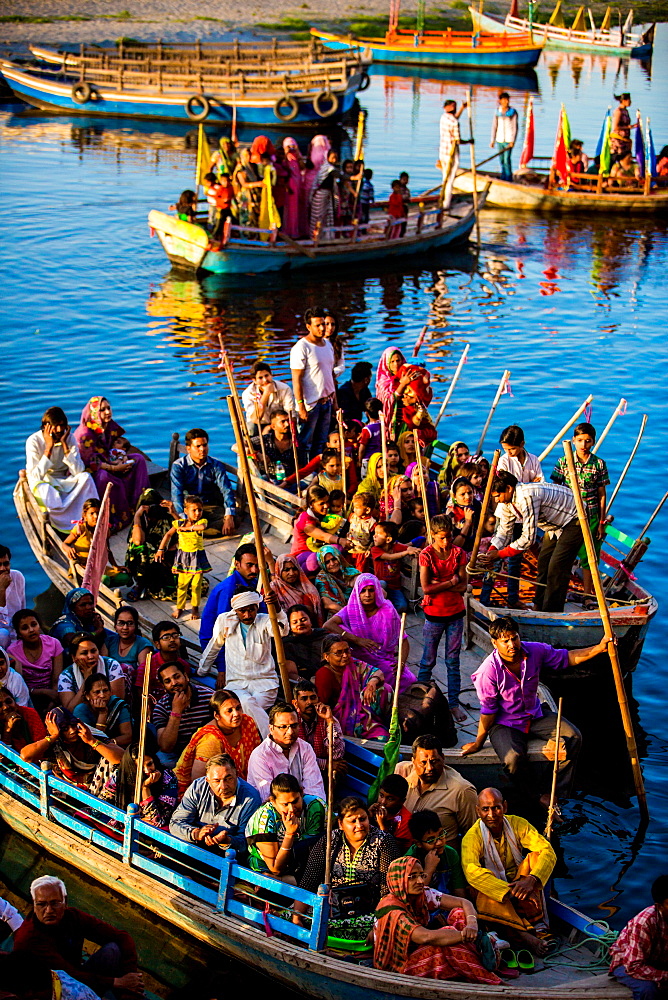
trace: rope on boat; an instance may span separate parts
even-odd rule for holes
[[[597,920],[588,922],[585,926],[585,936],[576,943],[559,948],[542,959],[546,967],[569,967],[579,971],[600,972],[608,968],[610,961],[610,949],[617,939],[619,933],[611,929],[606,921]],[[559,960],[570,952],[579,950],[583,945],[590,943],[596,945],[592,959],[587,963],[573,959]],[[601,936],[586,933],[586,928],[595,926],[601,928],[605,931]]]
[[[528,584],[535,587],[546,587],[548,583],[542,583],[528,577],[509,574],[501,570],[494,570],[483,567],[474,567],[469,570],[467,565],[466,570],[468,575],[473,576],[488,575],[493,578],[502,577],[508,580],[517,580]],[[614,598],[610,600],[610,606],[620,605],[637,606],[645,605],[649,606],[649,598],[643,598],[638,600],[630,601],[619,598]]]

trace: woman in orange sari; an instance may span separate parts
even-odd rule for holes
[[[213,693],[211,701],[214,717],[212,721],[196,731],[183,751],[174,771],[178,781],[179,801],[193,780],[205,774],[207,761],[216,754],[226,753],[233,759],[239,776],[246,780],[250,753],[263,741],[253,719],[243,713],[237,694],[223,689]]]
[[[484,968],[475,944],[478,933],[476,913],[470,901],[442,893],[436,903],[437,894],[430,890],[426,893],[428,882],[418,858],[404,856],[390,863],[386,878],[389,893],[380,902],[375,913],[374,942],[374,967],[396,973],[443,980],[455,979],[497,985],[502,981],[495,973]],[[449,910],[446,925],[429,930],[430,910]]]

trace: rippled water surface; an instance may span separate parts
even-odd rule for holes
[[[482,214],[480,259],[467,249],[390,267],[293,277],[195,281],[172,275],[157,239],[150,239],[145,217],[152,206],[164,208],[193,180],[194,156],[181,127],[18,114],[18,106],[0,108],[1,173],[0,258],[4,303],[1,497],[3,525],[0,537],[12,547],[15,565],[25,571],[32,600],[47,584],[23,537],[10,499],[26,440],[47,405],[62,404],[73,425],[89,396],[104,392],[131,437],[159,461],[166,461],[170,432],[199,424],[210,430],[214,454],[226,459],[231,438],[216,352],[220,332],[242,378],[255,357],[269,358],[279,374],[286,371],[289,348],[300,331],[304,308],[323,301],[338,313],[349,342],[347,359],[376,361],[383,347],[394,342],[410,353],[424,323],[436,328],[421,354],[438,381],[450,377],[465,341],[472,346],[441,437],[475,445],[502,370],[510,368],[513,396],[501,398],[487,441],[489,450],[507,422],[521,422],[530,448],[539,452],[589,392],[594,393],[593,420],[600,430],[623,395],[629,412],[618,420],[602,449],[614,483],[629,454],[643,413],[649,414],[647,433],[615,508],[616,524],[635,536],[668,485],[665,455],[668,447],[665,284],[668,271],[668,240],[665,222],[654,219],[561,219],[491,211]],[[573,711],[592,724],[588,759],[595,762],[584,793],[567,808],[571,822],[562,838],[565,866],[557,887],[565,899],[618,925],[648,902],[648,884],[666,864],[668,746],[665,737],[666,639],[664,554],[668,543],[668,510],[655,522],[640,577],[661,602],[633,684],[652,823],[642,837],[637,837],[638,811],[620,788],[617,710],[584,686]],[[653,66],[557,53],[544,53],[535,79],[475,78],[474,101],[479,160],[484,157],[497,89],[506,85],[522,115],[529,90],[535,91],[538,154],[550,153],[560,102],[566,104],[573,132],[591,153],[612,91],[630,90],[644,117],[650,116],[657,149],[668,140],[666,28],[661,25]],[[407,168],[414,193],[434,185],[438,118],[445,93],[462,98],[468,81],[453,81],[448,72],[386,75],[378,67],[360,103],[368,110],[367,160],[374,169],[377,196],[386,194],[391,178]]]

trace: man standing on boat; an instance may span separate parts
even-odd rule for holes
[[[312,459],[323,452],[329,435],[334,403],[336,398],[334,376],[335,359],[332,344],[325,336],[325,310],[322,306],[306,310],[304,317],[307,332],[290,350],[290,363],[295,401],[300,421],[299,442],[308,459]]]
[[[440,119],[439,160],[437,164],[442,171],[442,209],[448,210],[451,203],[454,183],[459,165],[459,146],[471,141],[461,139],[459,123],[459,118],[468,104],[465,100],[458,111],[456,101],[448,98],[444,103],[444,109]]]
[[[496,146],[500,153],[500,160],[501,180],[506,181],[513,181],[513,175],[511,161],[511,154],[517,138],[518,126],[518,118],[517,111],[510,106],[510,98],[508,92],[500,92],[499,97],[499,104],[493,120],[490,147],[492,149]]]
[[[576,650],[556,649],[544,643],[522,642],[517,624],[512,617],[498,618],[490,624],[489,633],[495,651],[484,659],[471,677],[480,701],[480,718],[476,740],[461,747],[463,757],[481,750],[488,736],[496,753],[514,784],[529,794],[533,793],[545,809],[549,807],[549,777],[544,776],[544,785],[528,765],[527,746],[531,738],[553,740],[556,735],[557,715],[541,705],[538,690],[541,669],[562,670],[579,664],[607,651],[609,640],[605,637],[597,645]],[[581,733],[563,717],[560,732],[566,748],[566,760],[558,768],[557,793],[566,794],[570,788],[574,767],[582,742]]]
[[[234,517],[236,512],[234,493],[222,463],[209,455],[209,437],[207,432],[199,427],[188,431],[185,438],[186,454],[173,463],[170,474],[171,486],[171,498],[179,518],[183,518],[183,502],[186,495],[196,495],[202,499],[204,506],[203,515],[208,523],[203,536],[210,537],[232,535],[235,529]]]

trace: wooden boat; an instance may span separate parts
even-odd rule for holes
[[[54,113],[80,114],[110,117],[127,117],[179,121],[203,121],[268,126],[289,123],[291,127],[339,118],[352,108],[357,91],[367,78],[363,67],[358,58],[314,59],[309,56],[284,62],[280,56],[272,61],[245,63],[234,62],[150,60],[146,63],[123,57],[108,58],[91,56],[75,57],[53,52],[52,60],[59,68],[29,67],[9,61],[1,62],[2,73],[15,95],[33,106]],[[49,50],[39,49],[41,58]]]
[[[393,223],[388,216],[374,216],[368,225],[353,225],[324,228],[317,239],[283,241],[276,231],[231,225],[231,238],[224,249],[213,249],[209,235],[201,226],[185,222],[158,210],[151,210],[148,219],[149,227],[157,234],[170,261],[179,268],[217,274],[252,274],[285,269],[300,269],[328,265],[361,264],[435,250],[466,240],[474,225],[475,217],[472,201],[467,198],[453,201],[448,213],[444,214],[432,200],[433,207],[417,206],[409,213],[405,236],[392,236]],[[477,201],[484,204],[484,192]]]
[[[625,188],[606,188],[607,179],[601,175],[577,174],[577,184],[566,190],[550,184],[549,174],[535,174],[543,179],[538,183],[523,183],[518,180],[505,181],[495,174],[478,170],[477,175],[477,187],[479,191],[489,187],[486,201],[487,205],[522,210],[530,210],[559,214],[589,214],[612,213],[617,217],[627,215],[666,214],[668,210],[668,184],[665,178],[651,178],[651,184],[629,179]],[[470,193],[473,189],[473,179],[470,171],[460,171],[455,180],[454,189],[461,193]]]
[[[427,980],[375,970],[368,965],[368,956],[337,952],[327,945],[328,886],[320,886],[317,895],[258,874],[237,863],[233,850],[224,855],[189,844],[137,819],[132,805],[126,813],[26,762],[6,746],[0,743],[0,818],[13,830],[59,860],[86,873],[86,877],[124,897],[139,908],[164,920],[177,932],[223,956],[229,956],[263,973],[303,995],[321,1000],[357,1000],[362,994],[370,1000],[471,1000],[496,994],[505,998],[529,996],[522,981],[496,987],[468,983]],[[600,957],[598,941],[609,940],[607,929],[552,896],[548,902],[553,932],[567,939],[576,949],[572,966],[547,966],[531,976],[530,995],[561,1000],[623,1000],[627,991],[609,978],[602,962],[591,975],[580,969]],[[291,901],[296,898],[306,906],[306,927],[291,923]]]
[[[503,31],[485,35],[457,32],[451,30],[418,32],[392,27],[383,40],[368,37],[346,36],[311,29],[311,33],[328,48],[335,51],[361,51],[363,59],[371,59],[375,62],[420,65],[452,66],[482,69],[506,69],[533,68],[537,63],[544,44],[529,36]]]
[[[548,23],[540,23],[519,17],[517,0],[512,0],[511,8],[505,19],[483,13],[482,7],[470,6],[469,10],[475,31],[496,33],[503,30],[525,34],[529,32],[535,41],[541,41],[546,48],[596,53],[603,55],[643,58],[651,56],[653,47],[654,25],[643,33],[634,33],[621,27],[609,28],[610,12],[609,6],[601,28],[596,28],[591,11],[587,9],[590,26],[588,29],[583,6],[579,7],[571,27],[566,27],[561,12],[561,0],[557,4]]]

